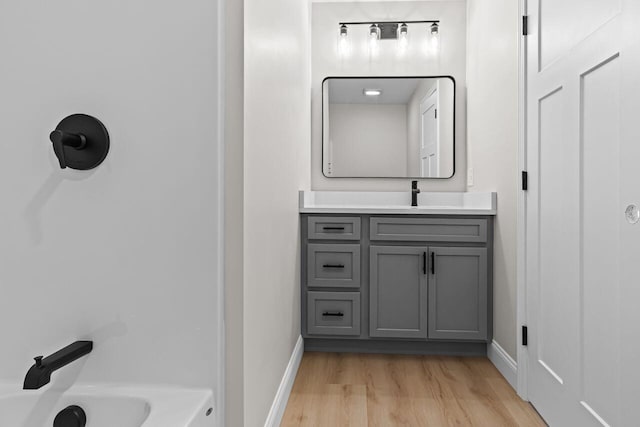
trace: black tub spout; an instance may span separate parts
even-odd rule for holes
[[[23,389],[28,390],[38,389],[50,382],[51,373],[67,365],[92,351],[93,345],[93,341],[77,341],[45,358],[38,356],[34,358],[35,364],[29,370],[26,375]]]

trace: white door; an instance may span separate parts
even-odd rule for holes
[[[424,99],[420,104],[421,124],[420,156],[421,172],[422,177],[439,177],[438,130],[438,121],[437,117],[438,111],[438,90],[436,89],[433,93]]]
[[[639,426],[640,398],[640,350],[638,346],[640,327],[640,246],[640,225],[627,223],[624,212],[628,204],[640,204],[640,184],[638,177],[640,156],[640,2],[636,0],[529,0],[529,34],[527,41],[527,168],[529,172],[529,189],[527,193],[526,252],[528,347],[528,398],[551,426]]]

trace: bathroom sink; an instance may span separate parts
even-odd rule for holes
[[[212,405],[212,391],[161,387],[151,387],[145,388],[104,385],[98,386],[74,386],[66,390],[49,389],[32,391],[21,390],[21,386],[1,385],[0,390],[0,426],[25,427],[53,427],[53,420],[59,412],[71,405],[77,405],[86,412],[87,427],[200,427],[206,424],[207,411]]]
[[[300,191],[300,213],[345,213],[378,214],[406,214],[410,215],[421,214],[456,215],[495,215],[497,210],[497,193],[493,192],[476,193],[462,192],[421,192],[418,196],[418,207],[411,207],[411,192],[362,192],[340,191]]]

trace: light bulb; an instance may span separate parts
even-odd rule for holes
[[[432,35],[431,40],[431,49],[433,54],[436,55],[439,53],[439,47],[440,49],[439,42],[439,36],[437,35]]]
[[[429,33],[427,38],[426,53],[431,56],[434,56],[438,55],[440,47],[439,44],[439,27],[438,23],[433,23],[429,29]]]
[[[346,37],[348,33],[348,29],[346,25],[347,24],[341,24],[340,27],[340,31],[339,33],[341,37]]]
[[[376,47],[377,46],[377,42],[378,40],[377,35],[372,33],[371,35],[370,33],[370,44],[372,47]]]
[[[399,27],[398,34],[398,44],[399,52],[402,53],[406,52],[406,51],[408,47],[408,27],[406,23],[404,23]]]
[[[348,30],[346,25],[342,24],[340,27],[338,43],[338,51],[341,56],[346,56],[350,53],[350,49],[348,37]]]
[[[369,29],[369,46],[370,52],[371,54],[375,54],[377,53],[378,45],[378,40],[380,35],[380,31],[379,27],[375,24],[372,24]]]

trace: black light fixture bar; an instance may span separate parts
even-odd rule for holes
[[[338,26],[339,25],[357,25],[390,24],[418,24],[423,23],[438,24],[441,22],[438,20],[423,20],[421,21],[379,21],[357,22],[339,22]]]

